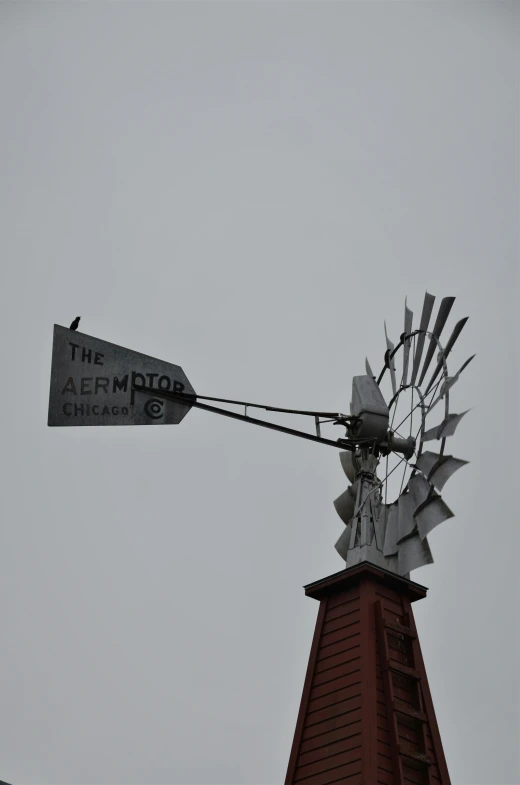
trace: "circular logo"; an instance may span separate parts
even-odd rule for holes
[[[159,399],[152,398],[147,400],[144,406],[144,411],[147,416],[152,419],[159,419],[164,416],[163,407],[164,402]]]

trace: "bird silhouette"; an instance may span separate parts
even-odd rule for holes
[[[77,316],[73,321],[71,324],[69,329],[74,331],[77,330],[81,316]]]

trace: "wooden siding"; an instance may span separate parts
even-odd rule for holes
[[[386,571],[376,571],[368,565],[366,569],[346,570],[343,576],[335,576],[311,587],[321,601],[286,779],[286,785],[419,785],[450,785],[418,641],[412,634],[402,635],[400,627],[415,629],[410,601],[421,598],[417,585],[403,580],[388,581]],[[377,612],[386,624],[384,650],[381,646]],[[421,756],[429,758],[430,766],[421,762]],[[387,678],[391,678],[391,702]]]

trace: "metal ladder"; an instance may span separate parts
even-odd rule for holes
[[[416,627],[411,614],[405,613],[404,618],[406,623],[402,624],[397,617],[391,618],[389,612],[384,613],[380,599],[375,605],[376,625],[387,714],[396,778],[396,785],[402,785],[419,780],[425,785],[433,785],[431,773],[432,761],[427,752],[426,728],[428,721],[421,687],[422,675],[416,668],[415,648],[418,644]]]

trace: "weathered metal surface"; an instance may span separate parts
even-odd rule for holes
[[[55,324],[53,347],[48,418],[49,426],[147,425],[178,424],[190,409],[190,404],[161,398],[140,391],[134,387],[156,386],[161,392],[172,392],[196,396],[195,392],[181,367],[160,360]]]
[[[430,342],[418,384],[421,386],[430,364],[437,346],[437,340],[439,339],[456,297],[444,297],[441,303]]]
[[[346,561],[347,559],[350,546],[351,530],[352,524],[348,523],[340,536],[337,541],[335,545],[336,550],[342,558]]]
[[[425,295],[419,328],[421,332],[418,337],[414,357],[413,369],[410,383],[413,385],[416,383],[417,375],[420,367],[425,340],[428,327],[435,300],[435,296],[431,295],[426,291]]]
[[[430,473],[435,466],[439,458],[439,454],[430,451],[426,451],[417,459],[416,464],[417,467],[422,473],[427,479]]]
[[[436,439],[446,438],[454,434],[458,425],[462,419],[469,410],[466,411],[459,414],[451,414],[438,425],[430,429],[423,434],[423,441],[428,441]]]
[[[404,341],[403,364],[403,368],[402,385],[406,386],[407,384],[409,361],[409,356],[411,343],[411,339],[405,339]],[[405,301],[404,335],[409,335],[412,331],[413,313],[407,306],[407,302],[405,299]]]
[[[456,324],[445,348],[440,354],[437,365],[426,390],[425,395],[430,391],[447,358],[451,352],[454,345],[469,317],[465,317]]]
[[[334,502],[335,509],[339,516],[345,524],[349,523],[355,511],[355,497],[352,492],[351,486],[337,498]]]
[[[423,539],[438,525],[448,519],[453,517],[453,513],[445,503],[441,497],[435,494],[428,501],[415,515],[420,538]]]
[[[438,490],[441,491],[446,483],[457,470],[469,462],[451,456],[427,451],[421,455],[417,462],[417,466],[424,475],[428,478],[428,482]]]
[[[387,346],[388,364],[390,372],[391,378],[391,382],[393,395],[395,397],[397,390],[394,359],[391,356],[394,349],[394,344],[389,339],[387,331],[386,322],[384,324],[386,342]]]
[[[415,534],[406,539],[399,544],[398,559],[399,573],[404,574],[408,573],[412,570],[433,563],[433,558],[428,543],[426,539],[421,539],[419,535]]]
[[[420,474],[415,474],[410,480],[408,485],[410,493],[412,497],[415,511],[426,501],[432,489],[427,480]]]
[[[352,385],[352,396],[351,411],[354,416],[360,418],[350,430],[351,436],[368,439],[373,438],[378,442],[383,441],[386,437],[388,427],[389,411],[379,387],[373,378],[367,375],[353,376]]]
[[[379,499],[372,498],[370,499],[371,511],[371,515],[374,525],[374,529],[375,545],[378,551],[383,552],[384,548],[385,530],[383,508]]]
[[[455,375],[451,377],[447,377],[443,382],[438,396],[430,406],[430,411],[435,407],[451,388],[458,380],[460,376],[463,371],[469,364],[476,355],[473,355],[465,361],[459,370]]]
[[[444,455],[439,460],[435,468],[429,477],[429,481],[437,490],[441,491],[446,483],[456,471],[468,463],[467,461]]]
[[[397,504],[393,504],[386,507],[386,528],[383,552],[384,556],[391,556],[396,554],[398,550],[397,542],[398,538],[398,508]]]
[[[398,543],[413,533],[416,527],[416,523],[414,519],[414,502],[410,493],[405,493],[400,496],[398,500]]]
[[[343,470],[345,474],[351,483],[354,483],[356,478],[356,470],[353,464],[352,457],[352,453],[348,451],[340,452],[340,459]]]

